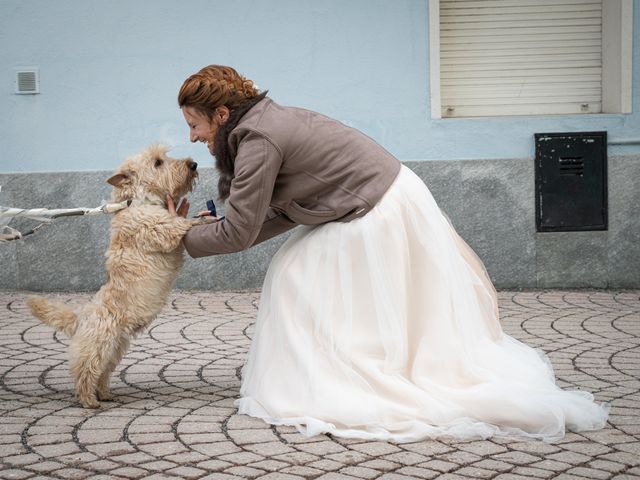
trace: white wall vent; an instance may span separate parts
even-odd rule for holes
[[[15,94],[36,94],[40,93],[39,68],[25,67],[16,69],[15,74]]]

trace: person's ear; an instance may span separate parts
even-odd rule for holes
[[[225,123],[228,119],[230,114],[230,110],[225,106],[219,106],[221,107],[217,107],[215,113],[214,117],[219,126]]]
[[[115,187],[120,187],[131,182],[130,175],[124,172],[118,172],[105,181],[107,183]]]

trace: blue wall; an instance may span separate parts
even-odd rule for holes
[[[236,0],[231,2],[220,0],[0,0],[0,88],[0,172],[87,170],[114,169],[123,158],[158,140],[174,146],[174,155],[191,154],[199,161],[212,163],[202,145],[189,145],[187,129],[175,100],[180,84],[190,74],[208,63],[230,64],[265,88],[277,102],[318,110],[367,132],[402,160],[433,160],[532,157],[534,131],[608,130],[611,137],[639,137],[640,129],[640,0],[634,0],[634,72],[633,115],[558,116],[431,120],[429,102],[427,0]],[[41,95],[13,95],[14,67],[38,66],[41,74]],[[610,147],[610,154],[638,152],[639,145]]]

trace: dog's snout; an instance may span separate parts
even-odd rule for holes
[[[189,160],[188,163],[188,168],[193,171],[196,171],[198,166],[197,162],[195,162],[191,160]]]

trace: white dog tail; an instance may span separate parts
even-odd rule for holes
[[[38,318],[44,323],[61,332],[65,333],[68,337],[72,337],[75,332],[77,316],[73,309],[63,304],[48,301],[45,297],[29,296],[26,301],[33,315]]]

